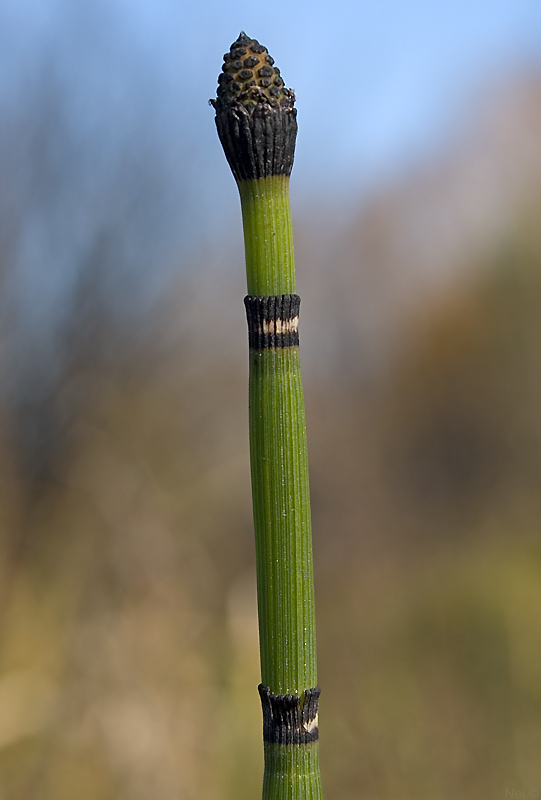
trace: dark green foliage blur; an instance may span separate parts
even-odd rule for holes
[[[259,796],[262,768],[258,649],[248,456],[246,335],[242,313],[243,276],[239,268],[232,276],[228,303],[218,304],[202,258],[191,278],[172,286],[166,303],[144,332],[119,335],[101,303],[75,305],[68,352],[51,393],[28,409],[17,395],[3,394],[0,419],[0,800],[248,800]],[[331,366],[307,344],[319,321],[310,312],[309,229],[297,219],[300,294],[307,287],[306,315],[301,327],[301,351],[306,339],[305,385],[312,490],[318,636],[322,775],[326,797],[344,800],[415,800],[537,797],[541,779],[541,202],[531,198],[482,245],[460,256],[460,269],[401,320],[398,345],[360,378],[361,345],[346,328],[339,350],[345,361]],[[378,211],[379,227],[361,228],[362,256],[355,228],[340,244],[357,268],[348,292],[362,294],[365,263],[374,264],[393,231],[392,211]],[[14,365],[5,359],[1,366],[7,376]],[[27,436],[33,423],[41,435]]]

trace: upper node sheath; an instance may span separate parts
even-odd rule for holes
[[[217,99],[210,101],[216,111],[216,123],[219,137],[236,180],[256,179],[273,175],[289,175],[292,169],[297,128],[294,93],[285,87],[279,71],[266,48],[242,32],[225,55],[223,67],[218,82]]]

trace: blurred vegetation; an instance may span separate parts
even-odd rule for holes
[[[202,264],[176,285],[148,319],[118,323],[107,277],[120,252],[106,231],[91,247],[55,345],[56,360],[44,362],[49,380],[10,343],[10,330],[3,330],[0,443],[0,800],[242,800],[259,796],[262,766],[257,629],[248,457],[247,374],[240,266],[237,274],[237,317],[225,319],[221,281]],[[399,347],[361,379],[356,359],[365,358],[349,320],[341,330],[339,380],[335,363],[305,371],[312,484],[320,670],[322,775],[327,798],[383,800],[477,800],[541,788],[541,262],[540,201],[530,201],[486,246],[468,254],[457,275],[400,323]],[[382,209],[361,254],[350,241],[350,260],[361,274],[366,259],[381,295],[387,282],[377,277],[378,253],[392,262],[391,221]],[[10,274],[10,250],[4,244],[1,275]],[[361,292],[360,283],[351,283],[349,293]]]

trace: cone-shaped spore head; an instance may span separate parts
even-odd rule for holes
[[[215,107],[217,130],[228,161],[237,181],[253,179],[275,175],[289,175],[292,169],[297,128],[294,92],[285,87],[279,71],[265,47],[242,32],[224,56],[224,63],[218,81],[217,99],[210,102]]]
[[[251,39],[242,31],[237,40],[232,44],[229,52],[224,55],[224,63],[218,81],[217,100],[213,103],[217,111],[225,110],[231,104],[239,102],[248,108],[264,103],[274,107],[280,106],[292,109],[294,101],[294,94],[285,87],[278,68],[274,66],[274,60],[268,53],[267,49],[255,39]]]

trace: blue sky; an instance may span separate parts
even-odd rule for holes
[[[121,138],[142,106],[171,124],[171,134],[192,140],[204,163],[220,164],[207,98],[214,95],[222,54],[241,29],[265,44],[276,59],[287,84],[297,90],[300,128],[296,167],[299,181],[373,179],[423,150],[432,148],[454,122],[472,95],[499,72],[533,61],[541,64],[541,2],[534,0],[351,0],[276,1],[271,4],[200,2],[167,0],[86,0],[74,3],[69,0],[21,0],[0,12],[4,59],[13,60],[14,71],[31,74],[38,55],[49,51],[72,94],[70,102],[82,125],[96,125],[105,111]]]
[[[273,3],[273,15],[264,14],[253,4],[230,5],[214,3],[208,17],[212,21],[208,39],[217,49],[221,37],[242,27],[269,46],[287,81],[297,91],[300,129],[296,167],[306,181],[316,169],[326,178],[356,176],[369,180],[400,165],[400,161],[434,145],[453,123],[468,100],[486,82],[507,68],[541,59],[541,3],[537,0],[399,0],[330,2],[315,0],[311,2]],[[202,25],[200,7],[192,10],[194,27]]]
[[[336,197],[362,193],[445,145],[482,88],[506,74],[541,63],[541,0],[299,0],[275,0],[271,3],[160,0],[19,0],[0,6],[0,153],[15,199],[20,195],[22,225],[17,255],[19,294],[24,297],[29,285],[39,294],[39,308],[56,307],[87,252],[98,228],[122,213],[121,203],[131,204],[133,234],[123,258],[131,267],[177,263],[182,250],[210,242],[226,224],[241,234],[235,187],[217,138],[208,98],[214,96],[223,54],[242,29],[266,45],[298,98],[299,132],[292,186],[294,202],[320,196]],[[48,185],[45,199],[33,187],[36,172],[28,130],[43,131],[51,118],[51,136],[46,148]],[[47,107],[47,91],[54,85],[53,113]],[[134,217],[132,198],[140,201]]]

